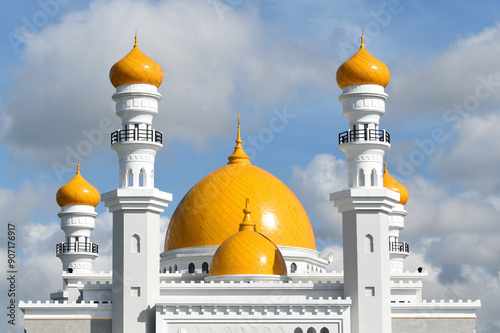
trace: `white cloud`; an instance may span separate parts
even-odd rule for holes
[[[500,36],[500,24],[485,29],[479,33],[454,43],[445,51],[427,59],[421,64],[412,63],[410,70],[404,71],[401,64],[396,64],[392,66],[396,71],[392,73],[392,79],[388,89],[391,99],[390,107],[393,113],[413,118],[421,118],[445,120],[449,123],[453,123],[449,116],[456,116],[460,112],[455,110],[455,105],[466,113],[487,112],[500,103],[500,72],[497,65],[500,54],[500,47],[497,41]],[[444,119],[447,110],[453,111]],[[491,83],[485,85],[485,81]],[[476,107],[474,101],[478,102]]]
[[[320,250],[324,247],[334,243],[338,243],[341,237],[341,216],[333,205],[329,200],[329,194],[342,189],[346,187],[347,167],[346,162],[328,154],[315,155],[311,162],[304,169],[299,166],[292,166],[292,176],[290,180],[290,186],[301,202],[313,221],[317,219],[319,223],[314,223],[313,225],[315,232],[317,247]]]
[[[55,161],[65,164],[68,151],[76,150],[82,160],[108,140],[108,132],[89,149],[83,149],[82,142],[89,141],[82,131],[99,130],[99,123],[104,118],[112,120],[115,126],[119,126],[110,97],[114,90],[107,75],[112,65],[132,49],[134,29],[138,29],[140,49],[162,66],[165,75],[164,82],[160,89],[163,96],[155,127],[164,132],[166,140],[179,140],[200,148],[233,126],[236,109],[277,101],[296,95],[302,84],[334,86],[331,74],[324,71],[324,62],[329,60],[285,44],[268,31],[255,12],[232,9],[224,12],[222,18],[209,1],[174,1],[154,3],[143,1],[115,1],[94,1],[87,10],[68,14],[62,18],[60,23],[46,28],[29,41],[23,55],[24,65],[18,69],[10,101],[1,110],[4,123],[1,129],[3,139],[17,157],[28,157],[48,162]],[[232,105],[239,94],[244,95],[247,105]]]

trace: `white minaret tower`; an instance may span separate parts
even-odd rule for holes
[[[159,294],[159,225],[160,215],[172,199],[172,195],[154,188],[154,167],[155,155],[162,147],[162,133],[152,128],[152,119],[158,112],[158,101],[162,98],[156,89],[162,84],[163,72],[159,65],[149,58],[138,48],[136,35],[134,48],[111,68],[110,79],[116,90],[113,99],[116,103],[116,112],[122,121],[122,128],[111,135],[111,146],[118,153],[120,169],[119,176],[119,188],[103,195],[103,201],[113,215],[113,238],[112,329],[113,333],[126,333],[155,332],[155,301]]]
[[[65,241],[56,245],[56,256],[61,259],[63,266],[63,270],[69,273],[81,274],[92,273],[92,268],[93,260],[98,257],[98,245],[90,241],[91,232],[95,227],[95,219],[97,215],[94,208],[98,205],[100,199],[100,195],[97,189],[85,180],[80,173],[80,166],[78,165],[76,175],[66,184],[59,189],[56,196],[57,202],[61,208],[59,215],[61,222],[61,228],[65,233]]]
[[[366,51],[362,37],[360,50],[337,70],[337,81],[342,90],[339,100],[343,103],[343,113],[349,120],[349,130],[339,134],[339,148],[346,154],[348,167],[348,188],[330,195],[331,200],[342,214],[344,277],[344,296],[352,298],[351,317],[352,333],[391,333],[390,275],[390,262],[388,241],[390,215],[399,198],[398,194],[383,187],[383,159],[385,151],[390,148],[390,134],[384,130],[379,129],[379,119],[385,112],[385,102],[389,96],[383,91],[390,78],[390,73],[386,66]]]
[[[409,195],[407,189],[390,175],[387,170],[387,164],[386,162],[383,179],[384,187],[400,194],[400,199],[395,206],[390,214],[389,227],[389,242],[390,264],[390,270],[391,274],[398,274],[404,272],[404,260],[409,254],[409,244],[399,240],[400,231],[404,228],[404,218],[407,213],[404,207],[408,200]]]

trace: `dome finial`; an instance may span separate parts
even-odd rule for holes
[[[136,30],[134,38],[135,38],[134,48],[137,48],[138,46],[138,39],[137,30]]]
[[[361,43],[360,47],[364,47],[364,35],[362,31],[361,42]]]
[[[232,154],[228,158],[228,164],[234,164],[238,163],[241,164],[250,163],[250,157],[245,153],[241,144],[242,143],[240,129],[240,114],[238,111],[238,119],[237,134],[236,145]]]
[[[77,166],[77,170],[76,174],[80,174],[80,165],[78,162]]]
[[[251,222],[250,217],[251,210],[249,207],[249,198],[246,198],[246,205],[243,211],[245,215],[243,220],[239,227],[239,231],[243,231],[247,230],[252,231],[256,231],[256,227],[255,223]]]

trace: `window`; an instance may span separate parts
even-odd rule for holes
[[[371,186],[378,186],[377,181],[377,173],[375,169],[373,169],[371,175]]]
[[[303,333],[303,330],[301,328],[297,327],[294,331],[294,333]]]
[[[294,263],[292,263],[290,269],[290,271],[291,273],[295,273],[297,269],[297,265]]]
[[[310,327],[307,331],[307,333],[316,333],[316,329],[312,327]]]
[[[178,270],[177,265],[174,265],[174,272],[177,272]]]
[[[139,185],[140,187],[144,187],[145,185],[145,170],[143,169],[140,170],[139,181]]]
[[[209,273],[209,266],[207,262],[204,262],[202,265],[202,272],[205,273]]]
[[[136,234],[134,234],[131,238],[131,253],[140,253],[140,237]]]
[[[320,330],[320,333],[329,333],[329,332],[328,328],[324,327]]]
[[[364,247],[365,253],[369,253],[374,252],[373,237],[369,234],[367,234],[364,239]]]
[[[359,170],[358,181],[358,185],[361,186],[365,186],[365,175],[363,169],[361,169]]]
[[[188,267],[188,273],[194,273],[195,271],[195,267],[194,263],[190,263]]]
[[[133,186],[133,174],[132,170],[130,170],[127,172],[127,176],[128,182],[127,186]]]

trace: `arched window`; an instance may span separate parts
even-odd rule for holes
[[[174,265],[174,272],[177,272],[178,270],[177,265]]]
[[[188,273],[194,273],[195,271],[195,267],[194,263],[190,263],[188,267]]]
[[[303,330],[301,328],[297,327],[294,331],[294,333],[303,333]]]
[[[325,327],[323,327],[320,331],[320,333],[329,333],[329,329]]]
[[[128,170],[127,174],[127,178],[128,182],[127,186],[133,186],[133,174],[132,170]]]
[[[310,327],[307,331],[307,333],[316,333],[316,329],[312,327]]]
[[[169,266],[169,273],[172,273],[172,266]]]
[[[296,263],[292,263],[290,268],[290,272],[293,273],[295,273],[297,269],[297,267]]]
[[[204,262],[202,265],[202,272],[205,273],[209,273],[209,266],[207,262]]]
[[[163,273],[166,273],[166,267],[163,268]]]
[[[359,171],[358,178],[358,182],[359,186],[365,186],[365,175],[363,169],[360,169]]]
[[[371,173],[371,186],[378,186],[377,177],[378,179],[377,174],[377,173],[375,169],[373,169]]]
[[[143,169],[140,170],[139,181],[139,186],[142,187],[146,186],[145,181],[145,170]]]
[[[140,253],[140,237],[136,234],[134,234],[131,238],[131,253]]]
[[[375,252],[374,251],[373,237],[369,234],[367,234],[364,239],[364,247],[365,253]]]

